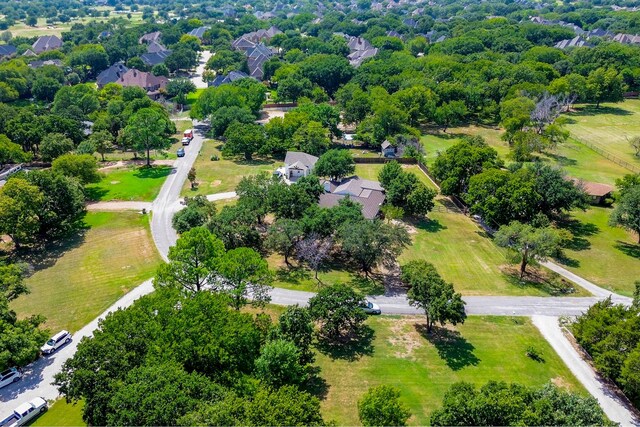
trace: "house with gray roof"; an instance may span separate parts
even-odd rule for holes
[[[316,163],[318,161],[318,157],[303,152],[289,151],[286,154],[283,167],[277,169],[275,174],[283,178],[286,182],[290,183],[294,182],[301,177],[307,176],[311,174]]]
[[[166,59],[172,52],[169,50],[166,50],[153,53],[146,53],[141,55],[140,57],[144,64],[150,67],[163,63]]]
[[[356,68],[360,66],[366,59],[373,57],[378,53],[378,48],[372,48],[365,50],[359,50],[355,51],[348,55],[349,62],[352,66]]]
[[[63,44],[62,40],[58,37],[54,35],[48,35],[46,36],[42,36],[37,39],[33,44],[31,49],[37,54],[47,51],[53,50],[61,48]]]
[[[107,84],[117,82],[122,76],[125,73],[129,70],[122,62],[119,62],[114,64],[105,70],[100,73],[97,77],[96,82],[99,88],[103,87]]]
[[[556,43],[555,47],[559,49],[563,49],[579,47],[592,47],[589,43],[580,36],[577,36],[572,39],[568,39],[562,40]]]
[[[139,38],[138,43],[139,41],[139,44],[155,42],[159,42],[159,41],[161,37],[161,33],[158,31],[154,32],[153,32],[145,34]]]
[[[325,193],[321,194],[319,198],[319,207],[330,208],[338,205],[341,199],[347,198],[361,204],[363,216],[367,219],[374,219],[378,214],[385,199],[384,189],[379,182],[362,179],[356,176],[346,178],[338,183],[324,180],[323,185],[325,189]]]
[[[164,46],[157,41],[153,41],[147,44],[147,53],[156,53],[165,51],[169,50]]]
[[[218,75],[214,80],[209,82],[208,86],[218,87],[224,84],[228,84],[240,79],[245,78],[253,78],[253,77],[241,71],[232,71],[225,75]]]
[[[638,35],[633,35],[629,34],[619,33],[614,36],[613,40],[620,43],[625,44],[640,44],[640,36]]]
[[[207,31],[212,27],[208,26],[202,26],[191,30],[188,34],[188,35],[197,37],[198,39],[202,40],[203,37],[206,31]]]
[[[15,55],[17,50],[15,46],[11,45],[0,45],[0,57],[9,57]]]

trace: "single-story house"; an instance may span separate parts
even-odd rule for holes
[[[158,51],[160,52],[148,53],[142,54],[140,57],[144,64],[150,67],[160,64],[165,62],[166,58],[171,54],[171,50]]]
[[[287,151],[283,167],[277,169],[275,173],[286,181],[289,182],[295,182],[298,178],[307,176],[311,174],[315,165],[319,158],[302,152]]]
[[[384,190],[379,182],[362,179],[356,176],[346,178],[339,182],[327,181],[322,182],[326,192],[321,194],[319,200],[319,206],[329,208],[337,205],[341,199],[348,197],[352,200],[362,205],[362,212],[364,217],[368,219],[374,219],[378,214],[382,205],[385,200]]]
[[[397,150],[395,146],[387,140],[385,140],[381,145],[381,153],[383,157],[395,157],[396,155]]]
[[[602,204],[607,198],[611,197],[615,187],[605,184],[592,182],[582,181],[578,181],[579,185],[581,184],[584,190],[591,199],[591,204]]]
[[[0,45],[0,57],[8,57],[12,56],[16,54],[16,47],[11,45]]]
[[[134,69],[130,69],[124,73],[115,83],[119,84],[124,87],[133,86],[142,87],[147,93],[147,95],[153,99],[157,99],[160,95],[160,90],[165,88],[169,80],[163,76],[156,76],[151,73],[144,72]]]
[[[225,75],[217,75],[213,81],[208,82],[208,86],[218,87],[221,85],[231,83],[237,80],[245,78],[253,78],[245,73],[241,71],[231,71]]]
[[[97,77],[96,81],[99,88],[103,87],[109,83],[114,83],[118,81],[129,69],[121,62],[117,62],[108,68],[102,71]]]
[[[197,37],[198,39],[202,40],[203,37],[205,32],[209,30],[212,27],[206,26],[201,26],[203,27],[196,28],[192,30],[188,33],[188,35]]]
[[[31,49],[37,54],[47,51],[53,50],[61,48],[63,44],[62,40],[58,37],[54,35],[48,35],[46,36],[42,36],[37,39],[33,44]]]

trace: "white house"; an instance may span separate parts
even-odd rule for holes
[[[300,152],[288,151],[285,158],[284,165],[276,170],[276,174],[288,181],[295,182],[298,178],[307,176],[311,174],[315,165],[319,158],[306,153]]]

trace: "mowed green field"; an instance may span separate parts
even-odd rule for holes
[[[465,323],[435,336],[429,336],[423,332],[424,317],[369,317],[368,323],[375,333],[371,347],[363,350],[360,358],[354,361],[331,357],[323,354],[317,355],[317,365],[321,367],[320,375],[326,382],[326,396],[320,403],[325,420],[333,420],[339,425],[359,425],[357,402],[370,387],[385,384],[396,386],[401,390],[401,399],[410,409],[413,415],[409,420],[409,425],[428,425],[431,412],[440,406],[445,393],[452,384],[459,381],[466,381],[480,385],[492,380],[516,382],[530,386],[540,386],[550,381],[578,392],[586,394],[582,387],[528,318],[470,316]],[[541,354],[544,362],[536,362],[524,354],[529,346],[536,348]]]
[[[85,220],[88,227],[83,236],[69,239],[60,247],[47,249],[46,256],[39,256],[23,261],[32,263],[35,273],[25,280],[31,293],[20,297],[10,304],[20,317],[42,313],[47,319],[44,327],[56,332],[62,329],[76,331],[91,321],[121,297],[147,279],[152,277],[161,261],[153,242],[149,227],[149,216],[128,212],[89,212]]]
[[[566,127],[576,139],[593,144],[607,151],[615,156],[640,168],[640,157],[635,156],[635,152],[629,144],[628,139],[635,136],[640,136],[640,100],[627,100],[621,103],[606,103],[597,108],[593,105],[579,105],[575,107],[575,111],[564,115],[569,119]]]
[[[212,140],[206,140],[203,145],[194,165],[196,170],[197,180],[199,184],[196,190],[191,190],[190,183],[186,181],[182,190],[182,196],[192,196],[200,194],[204,195],[225,192],[234,191],[237,185],[244,176],[254,175],[263,172],[271,173],[283,163],[268,159],[256,159],[250,162],[239,159],[224,159],[219,149],[221,142]],[[217,154],[220,160],[216,161],[210,160],[213,154]]]
[[[634,282],[640,279],[640,246],[637,235],[620,228],[608,226],[608,221],[612,209],[601,207],[592,207],[585,212],[579,211],[572,212],[572,221],[567,228],[573,233],[574,237],[569,247],[564,250],[565,258],[557,261],[570,270],[602,287],[627,296],[632,296],[634,288]]]
[[[360,178],[374,181],[378,181],[378,175],[384,166],[384,164],[356,164],[355,173]],[[402,165],[403,171],[414,173],[418,178],[422,182],[428,187],[433,189],[438,190],[435,184],[421,171],[417,165]]]
[[[33,27],[27,25],[23,22],[18,22],[14,25],[8,28],[13,37],[38,37],[44,35],[54,35],[61,36],[62,33],[70,30],[73,25],[78,23],[85,24],[92,22],[106,22],[110,19],[115,17],[122,18],[129,21],[130,25],[136,25],[142,23],[142,12],[131,12],[131,19],[127,18],[127,13],[115,13],[112,7],[103,6],[95,8],[103,11],[108,10],[112,13],[107,17],[88,17],[76,18],[66,23],[58,23],[51,25],[47,25],[46,18],[38,18],[37,26]]]
[[[434,131],[422,136],[421,141],[425,149],[427,166],[431,165],[440,152],[444,152],[449,147],[460,141],[462,137],[466,135],[473,136],[482,136],[487,144],[493,147],[498,153],[500,157],[506,158],[510,150],[508,145],[505,141],[501,140],[502,130],[498,128],[472,125],[450,128],[445,133],[438,131]]]
[[[162,185],[167,176],[171,173],[172,167],[167,165],[158,165],[150,168],[142,166],[129,166],[100,170],[105,175],[99,183],[86,185],[89,199],[95,201],[111,201],[115,200],[124,201],[153,201],[159,192]]]
[[[55,427],[67,427],[82,426],[86,425],[82,418],[82,409],[84,405],[82,401],[75,404],[68,403],[62,398],[55,401],[46,412],[35,420],[31,425],[34,427],[44,427],[48,426]]]

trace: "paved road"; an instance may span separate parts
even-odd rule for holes
[[[629,407],[626,400],[610,392],[602,378],[594,372],[590,365],[583,360],[580,355],[565,337],[558,323],[558,317],[536,315],[532,317],[532,321],[576,377],[584,386],[590,394],[596,398],[606,415],[613,421],[618,423],[622,426],[640,426],[640,421],[635,417],[633,408]]]
[[[202,78],[203,73],[205,70],[205,66],[212,54],[210,51],[204,51],[200,53],[200,58],[199,63],[196,69],[196,73],[190,77],[192,81],[198,89],[206,89],[208,86],[207,82],[204,82]]]
[[[86,206],[88,211],[120,211],[133,210],[140,211],[145,208],[148,212],[152,207],[153,202],[129,201],[109,201],[107,202],[100,202],[90,203]]]

